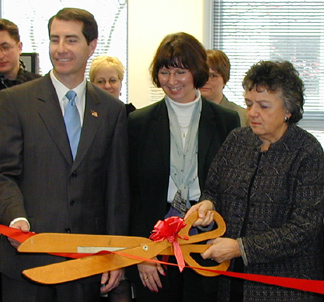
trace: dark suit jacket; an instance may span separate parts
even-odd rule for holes
[[[163,100],[147,107],[135,111],[130,113],[128,122],[130,155],[131,204],[131,224],[130,231],[132,235],[148,237],[154,226],[158,220],[163,219],[168,210],[167,197],[170,169],[170,135],[168,114],[164,98]],[[216,153],[224,141],[231,130],[240,126],[240,121],[237,113],[208,101],[203,98],[202,103],[202,109],[198,133],[198,170],[199,182],[201,191],[203,190],[209,167]]]
[[[0,92],[0,223],[8,225],[16,217],[27,217],[34,232],[63,232],[98,234],[127,234],[129,210],[127,128],[125,106],[105,91],[87,83],[85,112],[79,147],[75,161],[73,162],[62,114],[57,96],[49,75],[41,78]],[[0,247],[0,269],[9,276],[17,278],[23,269],[62,260],[57,257],[46,255],[16,255],[16,251],[7,242],[6,238],[1,238]]]

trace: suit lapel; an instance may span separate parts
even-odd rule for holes
[[[74,168],[81,162],[91,145],[101,121],[98,106],[100,103],[97,96],[94,91],[93,87],[87,83],[86,100],[84,119],[77,155],[75,161],[73,161],[64,121],[58,98],[54,87],[48,73],[42,80],[44,81],[44,85],[39,85],[40,89],[38,95],[38,99],[40,102],[40,106],[39,113],[45,124],[52,138],[67,161]]]
[[[214,114],[207,101],[202,98],[202,109],[200,121],[199,125],[198,142],[198,163],[199,171],[198,169],[199,178],[201,178],[204,170],[205,162],[210,145],[212,142],[214,135],[217,130],[217,125]]]
[[[76,168],[80,163],[86,154],[92,143],[96,133],[101,121],[102,117],[100,113],[99,106],[100,102],[92,86],[87,83],[86,98],[86,103],[84,116],[84,120],[81,133],[79,145],[73,168]]]
[[[159,150],[161,154],[166,167],[169,169],[170,165],[170,134],[168,114],[167,109],[165,104],[165,100],[163,100],[157,104],[157,108],[155,112],[154,111],[154,115],[152,123],[152,129],[157,144],[158,150]]]
[[[39,103],[39,114],[46,126],[50,135],[54,141],[58,148],[66,159],[71,165],[73,162],[68,139],[66,131],[63,117],[58,98],[54,87],[50,78],[49,74],[48,74],[41,79],[40,80],[39,91],[37,92],[37,96]]]

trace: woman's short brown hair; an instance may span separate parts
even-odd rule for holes
[[[192,73],[194,81],[194,87],[198,89],[206,83],[209,77],[209,68],[207,64],[207,57],[206,50],[198,40],[193,36],[183,32],[176,33],[167,35],[160,44],[157,50],[151,65],[151,75],[153,83],[155,83],[157,87],[161,87],[158,77],[159,70],[164,67],[168,68],[173,67],[188,69]]]
[[[13,39],[17,42],[20,42],[20,38],[19,31],[17,25],[10,21],[6,19],[0,19],[0,31],[7,31],[12,39]]]
[[[225,84],[229,81],[230,77],[230,63],[229,59],[225,53],[223,51],[214,49],[212,50],[207,50],[207,62],[210,68],[217,72],[223,77],[224,83]]]

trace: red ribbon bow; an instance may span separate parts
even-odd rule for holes
[[[180,238],[186,240],[190,239],[186,236],[182,236],[184,237],[178,235],[179,231],[186,226],[184,219],[179,217],[173,216],[164,220],[160,220],[155,224],[154,229],[151,233],[149,238],[155,242],[159,242],[162,241],[167,240],[171,243],[173,243],[174,253],[179,267],[180,273],[185,268],[185,263],[181,249],[177,239]]]

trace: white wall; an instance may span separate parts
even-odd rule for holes
[[[183,31],[193,35],[207,47],[209,38],[208,31],[204,31],[205,27],[204,25],[208,20],[208,7],[210,1],[204,0],[129,0],[128,5],[128,101],[138,108],[151,104],[155,100],[161,96],[152,97],[153,91],[156,92],[151,81],[149,71],[149,67],[157,48],[164,37],[168,34]]]

